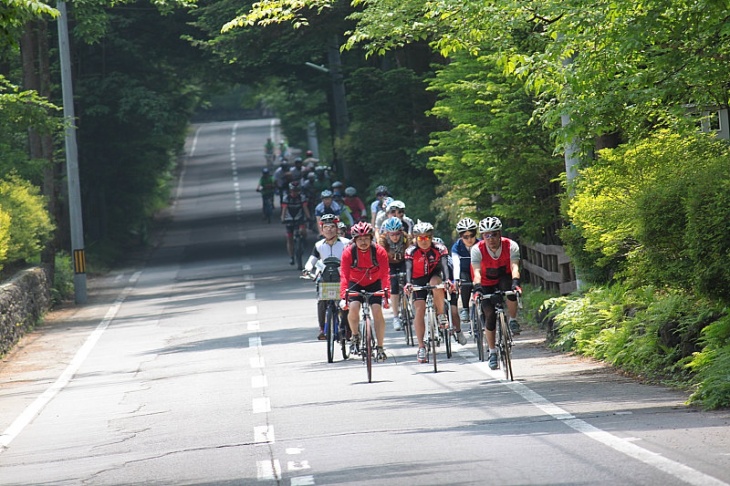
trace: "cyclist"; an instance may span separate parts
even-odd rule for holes
[[[472,218],[464,217],[457,223],[456,228],[459,238],[452,246],[451,251],[452,260],[457,271],[456,276],[462,283],[471,284],[472,280],[471,275],[471,255],[470,251],[473,246],[481,240],[476,237],[478,227],[476,222]],[[469,302],[472,290],[471,285],[465,285],[460,287],[462,306],[460,313],[460,318],[462,322],[469,321]]]
[[[317,223],[320,223],[321,217],[326,214],[332,214],[339,217],[341,212],[341,208],[339,204],[333,201],[333,192],[329,190],[325,190],[320,193],[321,201],[315,208],[315,215],[317,219]]]
[[[306,239],[306,224],[310,217],[306,196],[301,194],[301,187],[298,181],[290,182],[288,192],[284,195],[281,206],[281,222],[286,224],[287,244],[287,250],[290,257],[290,265],[294,265],[293,240],[293,233],[298,225],[303,239]]]
[[[397,217],[402,223],[404,232],[408,235],[412,237],[412,230],[414,223],[412,219],[405,215],[405,205],[403,201],[397,200],[393,200],[387,204],[385,211],[378,214],[379,221],[375,221],[379,229],[383,221],[390,217]]]
[[[305,265],[304,274],[312,273],[318,260],[323,260],[330,257],[334,257],[341,260],[343,251],[350,241],[346,238],[343,238],[338,235],[337,226],[339,222],[338,218],[334,215],[330,214],[324,214],[320,220],[320,228],[323,238],[319,240],[315,243],[311,254]],[[326,336],[324,332],[325,326],[325,314],[327,301],[322,300],[318,300],[318,311],[319,329],[318,340],[326,340]]]
[[[399,316],[399,306],[400,288],[398,280],[398,273],[405,272],[405,251],[409,244],[409,240],[402,230],[403,228],[402,222],[395,216],[386,220],[381,227],[378,238],[378,244],[384,248],[388,254],[390,277],[391,300],[390,304],[393,311],[393,327],[395,331],[402,331],[402,326]]]
[[[458,293],[455,284],[450,290],[449,298],[450,310],[455,336],[458,343],[462,345],[467,345],[467,340],[461,329],[461,319],[458,310]],[[455,280],[455,275],[453,261],[450,254],[447,258],[449,274],[448,275],[448,280],[452,282]],[[440,237],[433,237],[433,242],[446,246],[444,242]]]
[[[265,159],[269,165],[273,164],[275,156],[275,145],[271,138],[269,137],[266,142],[264,146]]]
[[[375,225],[377,214],[383,207],[383,201],[390,196],[388,188],[383,185],[381,185],[376,188],[376,199],[370,204],[371,224]]]
[[[338,224],[338,235],[342,237],[348,238],[348,228],[346,224],[341,221]]]
[[[352,243],[343,251],[341,263],[341,308],[349,308],[348,322],[352,333],[352,349],[357,349],[360,343],[359,328],[359,315],[360,305],[364,300],[362,296],[352,297],[347,296],[348,291],[364,290],[370,292],[385,291],[385,298],[373,296],[369,299],[374,323],[377,344],[376,349],[376,361],[385,361],[387,357],[383,346],[385,331],[385,323],[382,308],[388,308],[388,301],[389,269],[387,251],[373,241],[374,233],[372,225],[366,222],[358,222],[351,229]]]
[[[274,171],[273,177],[275,181],[277,192],[280,198],[280,204],[283,200],[284,196],[288,189],[289,179],[289,173],[290,167],[288,162],[285,158],[280,162],[280,166]]]
[[[512,240],[502,236],[502,223],[497,217],[488,217],[480,221],[478,228],[483,240],[471,247],[471,262],[473,274],[473,294],[489,294],[498,289],[505,291],[509,290],[520,291],[520,273],[519,269],[520,251],[518,244]],[[493,305],[485,298],[482,302],[482,310],[485,318],[487,343],[489,347],[489,367],[494,370],[498,368],[498,362],[495,345],[496,316]],[[507,300],[510,328],[514,334],[520,334],[520,329],[516,319],[517,313],[517,300],[515,296],[510,296]]]
[[[263,167],[261,176],[256,187],[256,191],[261,193],[262,199],[262,203],[264,210],[264,219],[267,219],[266,210],[266,205],[268,201],[272,211],[274,208],[274,196],[276,188],[276,185],[269,169]]]
[[[294,161],[294,167],[291,168],[290,171],[292,181],[300,181],[304,177],[303,160],[301,157],[296,157]]]
[[[407,248],[405,253],[406,269],[406,284],[404,289],[407,294],[414,293],[414,324],[418,345],[417,359],[419,363],[428,363],[428,357],[425,347],[424,338],[425,332],[426,290],[413,291],[413,285],[439,285],[445,278],[449,288],[450,293],[452,284],[448,281],[448,250],[444,245],[432,242],[434,229],[433,225],[427,222],[418,221],[414,226],[413,231],[415,238],[415,244]],[[448,327],[448,318],[446,314],[444,292],[434,290],[433,297],[439,326]]]
[[[354,221],[357,222],[361,220],[366,220],[367,215],[367,211],[363,202],[357,195],[357,191],[355,187],[350,186],[345,189],[345,196],[343,201],[350,209]]]

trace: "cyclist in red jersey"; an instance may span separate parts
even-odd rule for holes
[[[520,252],[518,244],[512,240],[502,236],[502,223],[497,217],[488,217],[480,221],[478,229],[483,239],[471,248],[471,260],[473,275],[473,293],[488,294],[497,289],[504,291],[520,291],[520,272],[519,268]],[[485,298],[482,302],[482,308],[485,318],[487,343],[489,347],[489,365],[491,369],[497,369],[498,365],[495,344],[496,317],[493,305]],[[509,317],[509,325],[514,335],[521,333],[516,319],[518,306],[516,296],[508,296],[507,301],[507,306]]]
[[[415,243],[407,249],[405,254],[406,268],[406,284],[404,289],[407,294],[414,293],[414,325],[418,342],[418,348],[417,359],[420,364],[428,361],[424,340],[425,331],[426,291],[413,291],[413,285],[421,286],[426,285],[437,285],[445,281],[448,285],[448,292],[452,293],[453,283],[448,280],[449,273],[448,264],[448,249],[442,244],[433,242],[434,227],[430,223],[418,221],[413,228]],[[433,296],[438,322],[441,327],[448,327],[445,303],[445,293],[441,290],[434,290]]]
[[[358,347],[360,338],[359,331],[360,306],[364,298],[360,296],[352,297],[347,296],[348,291],[364,290],[370,292],[385,290],[385,298],[373,296],[369,299],[374,323],[377,344],[376,349],[376,361],[383,361],[387,359],[383,345],[385,333],[385,323],[382,308],[388,308],[389,288],[389,265],[387,251],[373,241],[374,233],[372,225],[366,222],[358,222],[351,229],[352,243],[346,247],[342,254],[340,272],[341,300],[341,307],[349,308],[348,321],[352,334],[352,344],[354,348]]]

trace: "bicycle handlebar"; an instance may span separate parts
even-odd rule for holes
[[[444,283],[440,283],[442,284],[432,285],[428,285],[420,286],[412,285],[412,289],[415,291],[425,290],[444,289],[446,289],[446,284]]]

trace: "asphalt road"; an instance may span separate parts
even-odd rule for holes
[[[415,362],[415,349],[406,346],[401,335],[389,327],[385,344],[392,358],[374,366],[374,383],[367,383],[365,367],[357,360],[327,362],[325,344],[316,340],[317,327],[313,284],[300,279],[286,257],[282,226],[263,223],[255,183],[264,164],[263,143],[278,128],[269,120],[205,124],[194,127],[187,144],[187,156],[175,200],[155,249],[122,269],[89,280],[89,304],[57,311],[0,363],[0,485],[128,485],[132,484],[291,485],[355,484],[380,485],[584,485],[715,485],[730,483],[730,412],[702,412],[685,406],[686,395],[665,388],[638,384],[592,361],[546,351],[539,330],[528,330],[519,337],[514,352],[515,382],[507,382],[476,359],[474,342],[459,346],[449,361],[442,354],[438,373]]]

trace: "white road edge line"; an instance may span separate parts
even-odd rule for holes
[[[86,340],[64,371],[55,382],[28,406],[0,436],[0,452],[8,448],[10,444],[22,431],[43,409],[70,381],[91,352],[101,336],[115,317],[123,303],[131,292],[141,273],[139,270],[130,278],[129,283],[114,303],[108,310],[104,318]]]
[[[729,486],[724,482],[690,467],[638,446],[629,440],[621,438],[600,429],[574,416],[570,413],[551,402],[522,383],[515,381],[508,381],[504,379],[502,370],[489,371],[479,366],[482,371],[501,382],[545,413],[564,423],[578,432],[617,451],[679,479],[689,484],[700,486]],[[476,365],[484,365],[477,359],[476,361],[468,360]]]

